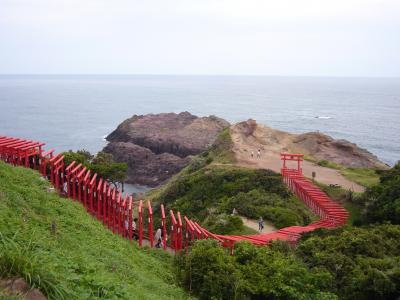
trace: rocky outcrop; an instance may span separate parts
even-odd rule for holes
[[[375,168],[382,169],[387,168],[387,165],[382,162],[374,155],[367,150],[359,147],[355,144],[343,139],[336,140],[329,136],[318,132],[307,133],[298,135],[293,138],[293,144],[297,148],[304,149],[304,153],[311,155],[318,160],[328,160],[348,167],[363,168]]]
[[[384,169],[389,167],[382,162],[374,155],[367,150],[359,147],[355,144],[343,139],[336,140],[329,136],[319,132],[310,132],[302,134],[293,134],[275,129],[259,124],[254,120],[248,120],[232,126],[231,131],[237,139],[248,145],[255,144],[254,148],[261,148],[267,151],[271,151],[275,153],[283,152],[300,153],[311,156],[317,160],[328,160],[348,167],[363,168],[373,168]]]
[[[8,280],[0,278],[0,296],[4,296],[5,299],[8,296],[13,299],[17,299],[32,300],[45,300],[47,299],[39,289],[35,288],[31,288],[25,280],[26,279],[20,278],[8,279]]]
[[[178,114],[173,113],[169,113],[142,115],[135,115],[121,123],[106,139],[110,142],[103,150],[112,154],[117,161],[128,163],[127,182],[151,186],[157,186],[178,172],[190,162],[190,156],[198,154],[207,149],[214,141],[219,133],[230,124],[224,120],[214,116],[204,117],[197,117],[187,112],[183,112]]]

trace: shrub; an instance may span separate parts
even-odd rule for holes
[[[207,218],[204,222],[204,226],[211,232],[220,234],[224,234],[231,233],[235,231],[239,231],[243,230],[243,222],[241,218],[235,215],[235,216],[224,214],[221,214],[217,215],[211,215],[207,217]]]
[[[368,189],[367,190],[358,202],[364,207],[364,213],[361,222],[364,223],[375,223],[390,222],[393,224],[400,224],[400,163],[399,163],[388,171],[381,171],[380,183]]]
[[[239,274],[235,268],[233,258],[225,253],[224,249],[218,245],[216,241],[212,240],[200,240],[195,243],[191,250],[190,256],[183,252],[176,256],[175,261],[175,270],[177,277],[179,283],[188,290],[201,299],[233,299],[236,292],[237,286],[239,279]]]
[[[301,225],[307,223],[310,219],[310,214],[303,204],[291,195],[282,181],[280,175],[268,170],[253,170],[236,167],[224,166],[203,167],[199,169],[197,165],[204,158],[200,158],[198,163],[185,169],[166,186],[159,191],[154,193],[154,202],[164,203],[170,208],[177,210],[191,218],[195,218],[204,225],[208,217],[208,224],[216,228],[216,233],[228,233],[237,232],[243,227],[242,223],[231,219],[218,217],[221,222],[216,222],[216,215],[231,214],[234,207],[242,215],[251,218],[257,219],[262,216],[279,227],[290,225]],[[222,221],[227,223],[227,227],[220,226]],[[214,216],[209,215],[212,210]],[[236,224],[236,228],[230,226]]]
[[[307,234],[296,249],[296,255],[312,268],[323,269],[329,272],[334,279],[334,285],[330,290],[338,294],[343,299],[397,299],[400,295],[400,226],[390,225],[378,225],[380,226],[362,228],[350,227],[333,230],[322,230]]]
[[[179,283],[201,299],[337,299],[334,294],[322,291],[330,286],[331,277],[328,272],[322,271],[313,273],[300,261],[293,255],[285,255],[278,251],[273,250],[267,247],[257,247],[245,242],[235,245],[235,256],[230,256],[214,240],[202,240],[195,243],[190,254],[179,254],[175,260],[175,269]]]

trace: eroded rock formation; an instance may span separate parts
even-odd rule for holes
[[[128,163],[127,182],[151,186],[157,186],[178,172],[189,163],[192,155],[198,154],[205,150],[212,144],[219,133],[225,128],[229,126],[228,122],[220,118],[214,116],[204,117],[197,117],[187,112],[177,113],[168,113],[141,115],[135,115],[122,123],[106,138],[109,143],[103,150],[107,152],[112,153],[117,161],[122,161]]]

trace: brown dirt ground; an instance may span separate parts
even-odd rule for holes
[[[249,219],[243,216],[239,216],[242,220],[244,225],[257,231],[258,231],[258,222],[257,220]],[[261,233],[269,233],[273,232],[277,230],[273,225],[265,220],[264,221],[264,228]]]

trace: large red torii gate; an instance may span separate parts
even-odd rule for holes
[[[288,171],[293,173],[294,172],[300,175],[302,174],[301,162],[302,163],[304,155],[302,154],[295,154],[285,153],[281,153],[280,155],[283,162],[282,168],[281,170],[282,174],[286,174]],[[297,169],[287,167],[287,161],[296,161],[297,163]]]

